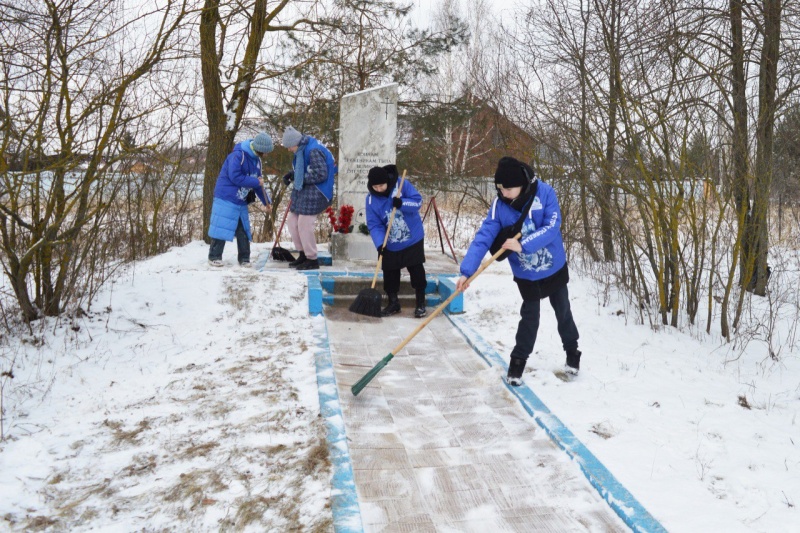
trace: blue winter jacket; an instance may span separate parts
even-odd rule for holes
[[[237,144],[224,162],[215,186],[214,197],[222,199],[239,205],[246,204],[245,199],[252,188],[255,192],[264,205],[272,202],[258,182],[258,178],[262,176],[261,160],[252,150],[251,146],[252,138]]]
[[[231,241],[234,237],[235,231],[240,219],[250,241],[252,238],[246,197],[252,188],[257,196],[263,204],[271,203],[271,200],[259,183],[258,179],[262,174],[260,158],[255,154],[250,145],[253,139],[248,139],[236,145],[225,161],[216,182],[209,231],[209,237],[221,240]]]
[[[543,279],[555,273],[567,263],[561,232],[561,216],[559,204],[554,189],[540,180],[538,184],[537,191],[523,223],[521,242],[522,252],[509,254],[508,261],[515,277],[534,281]],[[468,278],[477,270],[495,238],[503,227],[512,226],[522,214],[496,198],[469,248],[460,266],[460,273]]]
[[[386,247],[389,251],[399,251],[417,243],[424,238],[424,230],[419,211],[422,205],[422,196],[408,180],[403,183],[401,195],[402,206],[396,210]],[[389,219],[392,209],[392,197],[396,196],[400,180],[389,197],[380,196],[369,193],[366,197],[366,220],[369,231],[376,248],[382,245],[385,237]]]
[[[291,212],[302,215],[315,215],[321,213],[330,204],[333,197],[334,178],[337,170],[333,156],[330,151],[315,138],[308,136],[302,136],[298,151],[302,150],[304,173],[303,186],[301,190],[292,189],[291,198]],[[296,152],[293,161],[293,167],[297,165],[298,158]],[[312,160],[312,151],[315,155]]]

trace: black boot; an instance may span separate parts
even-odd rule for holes
[[[386,307],[381,311],[381,316],[385,317],[393,315],[399,313],[401,309],[397,293],[387,293],[388,297],[388,303]]]
[[[518,358],[511,358],[507,375],[506,380],[507,383],[512,386],[518,386],[522,385],[522,376],[527,360]]]
[[[570,374],[577,375],[579,371],[580,359],[582,354],[583,353],[576,349],[566,351],[566,361],[565,372]]]
[[[414,312],[414,318],[420,318],[427,316],[426,301],[426,297],[424,289],[420,290],[416,290],[416,306]]]
[[[291,268],[296,268],[307,260],[304,252],[302,251],[301,250],[297,259],[288,263],[288,267]]]
[[[304,262],[296,267],[296,271],[315,270],[319,270],[319,263],[318,259],[306,259]]]

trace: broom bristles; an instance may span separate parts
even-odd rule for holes
[[[280,247],[275,247],[272,251],[272,256],[273,260],[278,261],[286,261],[290,262],[295,261],[294,257],[287,249]]]
[[[388,363],[394,356],[391,352],[389,354],[376,364],[373,368],[351,387],[351,391],[354,396],[358,395],[369,383]]]
[[[381,317],[381,301],[382,297],[381,292],[375,289],[370,288],[361,290],[354,301],[349,308],[350,312],[373,317]]]

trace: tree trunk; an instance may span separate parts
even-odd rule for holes
[[[253,85],[260,49],[267,31],[289,29],[289,27],[269,28],[269,22],[287,6],[287,0],[282,1],[269,12],[267,10],[267,0],[255,0],[248,22],[248,33],[245,38],[244,53],[238,67],[236,80],[230,85],[233,89],[227,108],[223,103],[224,90],[221,82],[220,69],[222,58],[216,51],[224,49],[224,44],[217,43],[217,30],[222,24],[219,12],[220,0],[205,0],[200,22],[201,68],[204,88],[204,98],[209,131],[208,148],[204,172],[203,197],[203,232],[206,242],[210,242],[208,234],[213,196],[216,179],[227,155],[232,151],[236,134],[240,127]]]
[[[752,215],[749,219],[752,227],[753,246],[751,250],[752,258],[748,258],[748,264],[753,263],[753,274],[747,288],[756,295],[764,296],[769,275],[767,257],[769,245],[768,238],[768,224],[773,166],[773,146],[777,82],[777,66],[780,44],[781,0],[764,0],[764,32],[759,74],[759,109],[756,132],[756,159],[754,181]]]
[[[605,44],[609,59],[609,68],[608,123],[606,135],[606,151],[604,160],[602,181],[598,200],[601,208],[600,221],[604,261],[614,261],[615,257],[613,238],[612,210],[614,174],[614,165],[617,131],[617,117],[620,87],[619,30],[618,25],[620,14],[620,8],[616,0],[611,0],[609,4],[610,13],[608,19],[603,20],[603,24]]]
[[[738,214],[739,224],[738,246],[734,246],[732,273],[736,268],[736,260],[742,255],[740,279],[747,279],[744,247],[748,239],[745,220],[750,205],[747,179],[748,171],[747,142],[747,109],[742,20],[742,0],[730,0],[731,37],[731,58],[732,62],[731,83],[731,93],[733,104],[732,163],[732,190]],[[721,306],[721,333],[723,337],[729,338],[728,316],[732,286],[728,282]]]

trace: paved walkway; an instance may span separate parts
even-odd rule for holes
[[[355,315],[344,308],[327,307],[325,311],[333,360],[364,528],[367,532],[552,532],[581,531],[605,532],[629,530],[585,478],[581,471],[547,436],[503,385],[497,369],[490,368],[468,345],[446,317],[437,317],[406,346],[356,398],[349,388],[419,325],[406,308],[399,317],[379,319]]]

